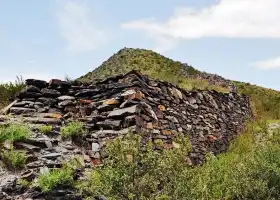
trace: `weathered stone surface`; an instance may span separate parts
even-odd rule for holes
[[[32,117],[26,117],[22,120],[25,122],[27,122],[37,124],[59,124],[61,123],[61,119],[59,118],[48,118]]]
[[[10,109],[10,113],[17,115],[32,113],[36,112],[36,109],[29,108],[19,107],[13,107],[11,108]]]
[[[119,129],[121,124],[121,120],[104,120],[106,121],[101,121],[96,123],[97,126],[102,129],[111,129],[116,130],[114,129]]]
[[[135,114],[137,111],[137,105],[136,105],[126,108],[115,110],[113,110],[113,111],[109,113],[108,117],[121,117],[127,115]]]
[[[52,89],[45,88],[41,90],[41,92],[44,97],[48,97],[55,98],[60,96],[61,95],[59,91]]]
[[[72,101],[74,100],[65,100],[59,103],[58,104],[59,107],[72,106],[76,104]]]
[[[36,101],[45,104],[43,105],[51,106],[55,105],[57,101],[56,99],[44,97],[42,97],[40,98]]]
[[[75,97],[71,96],[63,95],[65,96],[61,96],[57,98],[59,101],[64,101],[68,100],[72,101],[75,100]]]

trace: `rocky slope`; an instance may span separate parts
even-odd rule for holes
[[[15,142],[14,147],[19,150],[26,150],[28,158],[24,169],[15,173],[3,168],[3,172],[0,176],[2,195],[9,195],[2,199],[14,198],[18,196],[47,199],[52,199],[39,190],[23,191],[16,181],[20,178],[34,181],[39,174],[52,168],[60,168],[63,162],[79,157],[83,164],[83,169],[91,169],[102,164],[102,158],[107,155],[103,150],[107,140],[132,132],[143,134],[154,140],[161,140],[166,148],[173,148],[179,146],[171,140],[179,133],[183,133],[190,138],[193,149],[189,156],[189,164],[200,164],[204,162],[206,153],[211,152],[217,154],[226,151],[230,142],[242,129],[246,120],[252,116],[249,99],[247,96],[234,93],[225,94],[214,91],[187,91],[172,84],[151,79],[134,70],[129,73],[111,77],[97,83],[80,85],[58,80],[52,80],[48,83],[44,81],[30,79],[26,81],[27,87],[19,94],[17,100],[1,112],[6,115],[1,117],[1,124],[5,126],[11,123],[21,123],[28,124],[32,131],[31,137],[26,140]],[[61,129],[72,121],[78,121],[83,122],[84,134],[77,138],[65,139],[61,137]],[[60,190],[60,193],[74,199],[79,199],[72,190]],[[47,124],[52,126],[52,131],[48,134],[42,133],[40,127]],[[9,150],[9,146],[4,146],[3,151]],[[17,189],[11,190],[12,186]]]

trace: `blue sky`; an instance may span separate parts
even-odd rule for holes
[[[155,0],[151,1],[145,0],[140,1],[122,0],[118,1],[106,0],[47,0],[43,1],[33,0],[20,1],[16,0],[0,0],[0,82],[14,80],[17,75],[21,75],[25,78],[35,78],[47,80],[51,78],[62,78],[66,75],[75,78],[80,76],[97,67],[114,53],[124,47],[145,48],[155,50],[168,57],[190,64],[200,70],[218,74],[231,79],[244,81],[280,90],[280,22],[280,0],[179,0],[165,1]]]

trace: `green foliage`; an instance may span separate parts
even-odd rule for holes
[[[84,133],[83,123],[81,122],[73,122],[69,123],[69,124],[62,128],[62,132],[61,134],[63,138],[66,138],[76,136],[83,135]]]
[[[26,153],[22,151],[8,150],[10,151],[5,151],[2,153],[2,157],[3,161],[9,168],[16,169],[23,168],[26,162]]]
[[[27,188],[31,186],[32,182],[30,182],[24,179],[20,179],[19,182],[20,185],[27,187]]]
[[[237,87],[239,92],[247,95],[250,97],[252,106],[257,117],[267,119],[280,119],[280,92],[274,90],[261,87],[247,83],[238,82],[234,82],[234,83]]]
[[[72,186],[74,183],[74,179],[73,179],[75,171],[75,167],[78,165],[72,165],[72,163],[65,163],[62,168],[58,169],[50,169],[52,170],[48,173],[42,174],[38,176],[38,187],[41,188],[42,191],[47,192],[61,185],[65,185]]]
[[[150,141],[145,145],[141,143],[141,137],[138,135],[134,135],[130,134],[124,138],[117,139],[108,146],[107,149],[109,157],[104,162],[104,168],[94,170],[91,175],[91,179],[87,182],[80,183],[78,187],[82,192],[88,195],[104,195],[109,197],[112,199],[169,199],[168,194],[173,193],[176,189],[174,184],[180,173],[185,166],[185,159],[188,153],[192,149],[188,139],[182,136],[178,137],[176,141],[180,148],[168,150],[162,148],[159,150],[155,150],[155,145]],[[158,139],[157,144],[161,143]]]
[[[26,139],[30,137],[30,129],[26,126],[18,124],[10,124],[9,126],[5,127],[0,127],[0,143],[1,143],[8,140],[12,142],[17,141],[21,141]]]
[[[40,126],[39,131],[45,134],[51,133],[53,129],[54,128],[50,125],[42,125],[44,126]]]
[[[143,148],[141,148],[141,138],[134,135],[122,139],[118,139],[108,146],[108,151],[109,156],[104,162],[104,167],[95,169],[91,174],[90,179],[79,183],[78,187],[83,194],[89,196],[102,195],[106,196],[110,199],[134,199],[138,200],[153,199],[190,199],[212,200],[251,199],[280,199],[280,129],[269,133],[266,121],[258,121],[250,123],[244,133],[234,141],[228,152],[217,156],[209,154],[207,157],[207,161],[203,166],[190,167],[186,165],[185,158],[186,153],[190,151],[188,141],[184,144],[183,140],[176,141],[182,147],[187,147],[170,150],[164,150],[164,143],[160,140],[155,140],[154,145],[150,142]],[[155,146],[157,150],[152,150]]]
[[[11,100],[15,98],[15,95],[19,92],[24,88],[25,84],[22,77],[17,77],[17,80],[14,82],[4,83],[0,84],[0,109],[7,105],[11,102]]]

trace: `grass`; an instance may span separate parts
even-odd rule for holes
[[[0,109],[1,109],[6,106],[15,98],[16,94],[22,90],[25,86],[25,85],[24,81],[22,77],[17,77],[17,79],[13,82],[5,83],[1,83],[0,86]]]
[[[53,128],[51,125],[42,125],[41,127],[40,125],[39,131],[45,134],[48,134],[52,132]]]
[[[5,150],[2,154],[2,158],[4,163],[5,163],[8,168],[17,169],[23,168],[26,162],[26,153],[22,151],[10,150],[6,151]]]
[[[6,127],[1,127],[0,130],[0,143],[2,143],[7,140],[13,142],[17,141],[21,141],[29,138],[31,133],[30,129],[27,126],[18,124],[11,124]]]
[[[84,125],[82,122],[72,122],[70,123],[64,127],[62,129],[61,135],[63,138],[67,138],[77,136],[83,135],[85,131],[84,130],[83,124]]]
[[[74,186],[75,180],[74,182],[74,177],[75,171],[76,169],[81,167],[80,163],[76,160],[74,159],[70,161],[63,164],[62,168],[58,169],[51,169],[51,171],[49,173],[41,174],[38,176],[38,182],[34,185],[36,185],[44,192],[48,192],[55,188],[56,188],[63,185]]]
[[[68,184],[66,185],[71,185],[74,183],[73,176],[74,172],[73,170],[69,168],[64,167],[60,169],[52,169],[50,173],[48,174],[43,174],[38,177],[38,186],[43,190],[41,191],[47,192],[53,189],[59,185]]]
[[[268,120],[276,120],[280,119],[280,92],[275,90],[265,88],[247,83],[238,82],[234,82],[234,83],[237,87],[239,92],[248,95],[250,98],[252,107],[256,117]]]

